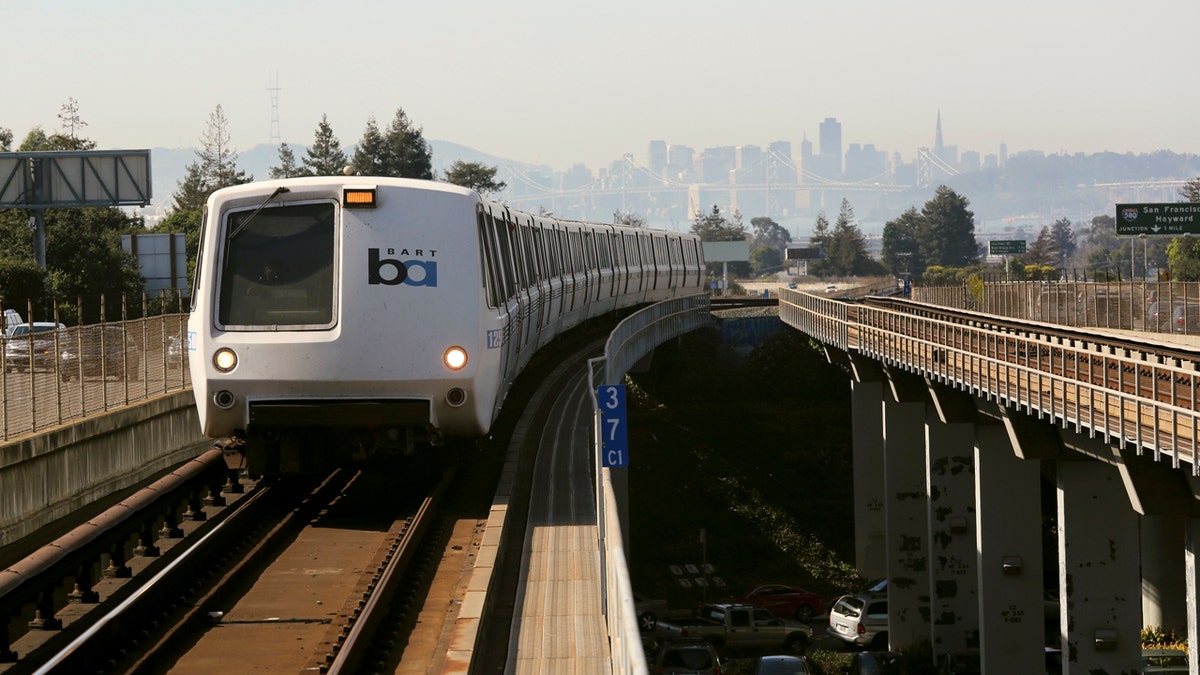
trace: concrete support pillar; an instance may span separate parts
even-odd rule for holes
[[[928,516],[925,465],[925,397],[923,381],[901,372],[888,372],[893,395],[883,399],[886,492],[885,499],[888,574],[889,638],[890,646],[895,649],[913,646],[931,639],[929,608]]]
[[[1135,672],[1140,667],[1141,593],[1138,517],[1131,508],[1118,471],[1108,464],[1095,461],[1059,461],[1058,466],[1059,589],[1063,607],[1060,628],[1064,637],[1064,673]]]
[[[927,408],[926,453],[929,535],[931,638],[934,655],[959,652],[979,646],[979,609],[978,598],[974,438],[975,430],[973,422],[945,421],[941,416],[946,397],[958,399],[958,392],[940,391],[934,397],[938,410]]]
[[[1005,426],[981,423],[975,431],[977,536],[979,554],[978,575],[980,610],[980,652],[983,673],[1038,673],[1043,666],[1043,643],[1045,628],[1041,526],[1040,461],[1019,459],[1014,453],[1013,443]]]
[[[1197,595],[1200,590],[1200,517],[1187,517],[1184,524],[1185,574],[1187,613],[1187,642],[1189,646],[1189,654],[1200,654],[1200,602]],[[1190,672],[1194,674],[1200,672],[1200,659],[1193,658],[1189,662]]]
[[[1170,630],[1181,636],[1185,635],[1188,626],[1186,595],[1184,543],[1184,516],[1177,514],[1143,515],[1140,520],[1141,529],[1142,613],[1142,625]]]
[[[882,417],[883,383],[879,377],[866,381],[855,379],[851,381],[853,438],[853,460],[856,569],[868,578],[883,578],[887,576],[886,527],[883,497],[885,487],[883,421]]]

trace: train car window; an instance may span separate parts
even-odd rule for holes
[[[293,203],[263,209],[258,207],[228,212],[225,217],[225,249],[219,283],[218,323],[226,330],[308,330],[328,328],[334,325],[334,268],[336,256],[336,214],[333,202]]]
[[[598,266],[602,269],[610,269],[612,266],[610,245],[610,237],[606,231],[601,230],[596,238],[596,242],[598,257]]]
[[[564,276],[573,272],[570,260],[570,248],[569,235],[566,229],[564,228],[559,230],[558,245],[558,251],[560,270],[560,276]]]
[[[504,282],[504,295],[506,299],[515,296],[517,288],[515,266],[515,260],[512,248],[511,234],[514,228],[508,213],[504,213],[501,218],[497,218],[495,228],[499,245],[500,259]]]
[[[485,211],[481,208],[478,215],[478,226],[483,269],[483,274],[487,300],[490,307],[499,307],[503,299],[500,292],[502,282],[499,275],[494,236],[495,225],[490,213]]]
[[[535,228],[531,218],[526,220],[526,223],[523,228],[523,242],[525,269],[525,280],[527,286],[532,286],[536,284],[538,280],[538,276],[535,249]]]
[[[201,277],[203,258],[203,252],[207,246],[201,245],[197,251],[195,267],[193,273],[193,277],[190,301],[190,307],[191,311],[195,311],[197,306],[197,300],[200,296],[199,289],[199,285]],[[207,220],[209,213],[207,205],[205,205],[202,210],[200,222],[199,242],[204,243],[207,229],[208,229]]]

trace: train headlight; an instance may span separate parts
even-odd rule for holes
[[[443,356],[443,363],[451,370],[458,371],[466,366],[468,359],[467,353],[465,349],[457,346],[454,346],[447,349]]]
[[[212,362],[215,368],[222,373],[226,373],[231,371],[237,366],[238,360],[234,350],[227,348],[221,348],[214,354]]]

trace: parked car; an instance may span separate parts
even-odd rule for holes
[[[0,329],[4,329],[0,333],[5,336],[9,335],[15,327],[25,322],[16,310],[12,309],[5,309],[0,317]]]
[[[1178,304],[1174,306],[1171,321],[1171,330],[1175,333],[1179,334],[1200,335],[1200,305],[1194,304]]]
[[[783,655],[770,655],[758,657],[753,675],[812,675],[813,671],[809,666],[807,659],[801,656]]]
[[[132,337],[123,325],[116,324],[82,326],[74,330],[65,332],[60,341],[61,350],[59,373],[62,380],[95,376],[138,379],[141,371],[141,351]]]
[[[748,604],[770,610],[777,617],[790,617],[803,622],[810,622],[814,617],[824,614],[825,608],[822,598],[818,595],[801,588],[785,584],[771,583],[759,585],[744,594],[723,600],[723,602]]]
[[[886,649],[888,645],[888,603],[886,594],[852,594],[843,596],[836,601],[830,610],[828,633],[852,645],[869,647],[876,650]]]
[[[57,330],[64,328],[63,324],[51,322],[34,322],[10,326],[4,345],[4,365],[7,372],[45,369],[50,370],[54,369]]]
[[[663,644],[659,649],[651,671],[657,675],[720,675],[720,659],[713,646],[702,638],[672,640]]]
[[[634,591],[633,596],[636,614],[638,618],[639,626],[642,632],[648,632],[653,630],[657,622],[659,615],[666,611],[668,606],[666,601],[661,599],[649,598]]]
[[[164,358],[165,364],[168,369],[176,369],[184,367],[184,356],[187,346],[186,338],[178,334],[168,336]]]
[[[694,616],[668,620],[658,620],[653,632],[660,637],[670,639],[683,637],[703,639],[711,643],[720,651],[743,651],[756,650],[760,652],[767,650],[803,656],[812,640],[812,628],[802,623],[786,621],[775,617],[769,610],[744,604],[710,603],[700,607]]]
[[[908,675],[909,671],[904,658],[900,653],[889,651],[869,651],[854,654],[850,666],[849,675]]]
[[[1142,675],[1184,674],[1189,672],[1187,655],[1184,651],[1176,649],[1142,649]]]

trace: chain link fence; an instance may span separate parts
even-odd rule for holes
[[[1074,327],[1111,329],[1182,335],[1200,335],[1200,282],[1133,282],[1033,281],[989,282],[973,286],[969,284],[950,286],[913,286],[912,299],[926,303],[1020,319]]]
[[[147,301],[143,301],[143,317],[64,327],[55,308],[52,320],[8,325],[0,341],[4,365],[0,373],[0,441],[6,441],[95,414],[191,387],[188,365],[187,313],[175,312],[146,316]]]

